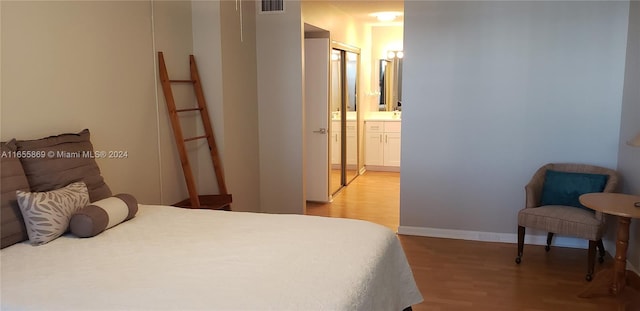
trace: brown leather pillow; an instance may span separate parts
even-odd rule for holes
[[[15,139],[7,143],[3,142],[0,143],[1,154],[0,161],[0,200],[1,204],[0,215],[1,222],[0,226],[1,236],[1,243],[0,247],[3,248],[29,239],[22,215],[16,199],[16,190],[29,191],[29,185],[22,166],[16,152]]]
[[[92,156],[94,151],[90,138],[90,131],[86,129],[76,134],[64,134],[33,140],[16,141],[18,152],[30,152],[33,156],[19,158],[23,167],[32,192],[46,192],[64,187],[72,183],[81,181],[85,183],[88,189],[91,203],[111,196],[112,192],[104,181],[99,168],[95,160]]]

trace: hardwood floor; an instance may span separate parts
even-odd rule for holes
[[[333,198],[333,202],[329,204],[309,202],[307,204],[307,214],[311,215],[357,219],[366,220],[386,226],[396,232],[399,225],[399,190],[400,186],[399,173],[395,172],[368,172],[358,177]]]
[[[586,266],[586,250],[554,247],[547,253],[542,246],[526,245],[521,265],[515,265],[516,244],[494,243],[399,235],[402,244],[418,285],[424,297],[424,302],[412,308],[416,311],[474,310],[521,310],[525,311],[550,310],[572,311],[577,310],[592,311],[639,310],[628,306],[630,300],[640,298],[637,291],[629,290],[616,299],[607,297],[584,299],[576,296],[590,284],[584,281]],[[381,224],[396,231],[399,223],[399,173],[387,172],[368,172],[359,177],[334,198],[334,202],[327,204],[307,203],[307,214],[312,215],[361,219]],[[604,264],[596,267],[597,271],[613,264],[613,259],[608,256]]]

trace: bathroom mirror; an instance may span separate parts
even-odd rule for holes
[[[330,133],[330,157],[331,161],[330,172],[330,194],[334,194],[343,187],[342,168],[342,134],[343,94],[343,74],[342,70],[343,64],[343,53],[339,50],[333,49],[331,55],[331,73],[330,110],[331,108],[329,135]]]
[[[345,185],[358,176],[357,127],[357,85],[359,54],[351,51],[345,51],[345,70],[344,83],[346,118],[344,129],[346,135],[344,136],[345,142],[344,150],[345,154]]]
[[[402,110],[402,58],[396,57],[385,59],[380,59],[379,64],[379,85],[380,89],[379,106],[379,111],[389,111]]]

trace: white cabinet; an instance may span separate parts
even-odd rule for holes
[[[384,142],[384,122],[372,121],[373,122],[365,121],[365,165],[371,166],[369,165],[381,166],[383,165],[384,153],[384,148],[383,150]]]
[[[400,147],[401,136],[400,132],[385,132],[384,157],[383,166],[393,166],[400,167],[400,154],[401,156]]]
[[[365,121],[365,164],[368,170],[396,170],[400,168],[401,132],[401,125],[400,121]]]

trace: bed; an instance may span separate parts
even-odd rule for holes
[[[24,183],[17,180],[2,157],[3,248],[0,252],[1,276],[0,309],[5,310],[403,310],[423,300],[396,234],[385,227],[364,221],[299,215],[283,215],[186,209],[169,206],[136,204],[134,215],[89,237],[82,238],[67,230],[60,236],[35,246],[22,231],[20,239],[13,234],[14,243],[4,243],[10,228],[17,226],[9,213],[16,210],[5,207],[14,203],[7,199],[15,188],[25,188]],[[95,200],[95,190],[103,191],[101,178],[79,178],[86,182],[92,205],[107,199]],[[30,188],[18,191],[36,193],[29,163],[21,161]],[[91,185],[93,180],[100,179],[98,187]],[[38,175],[43,176],[42,166],[38,166]],[[109,190],[101,195],[111,197]]]

